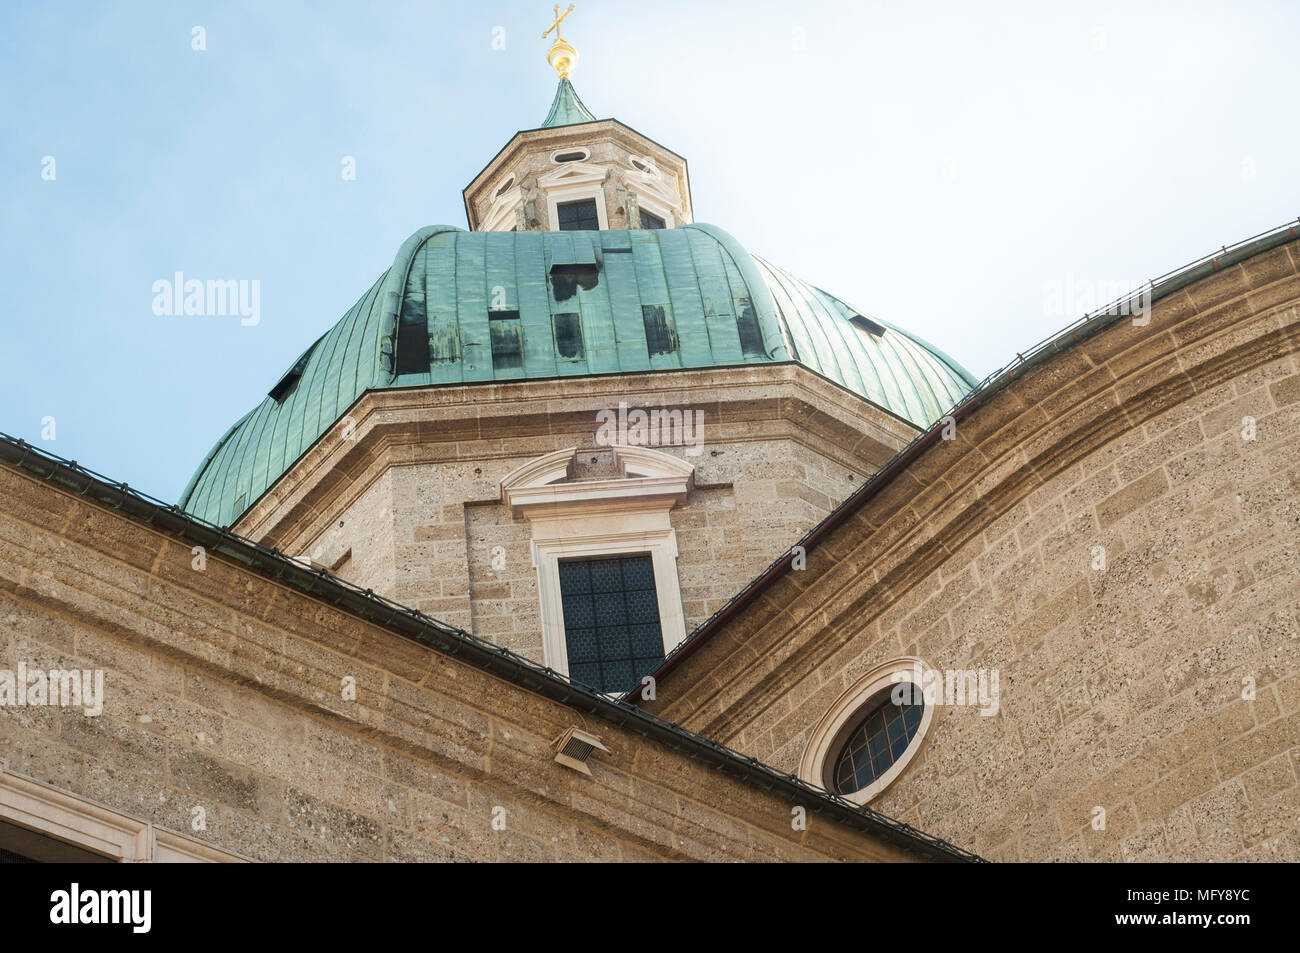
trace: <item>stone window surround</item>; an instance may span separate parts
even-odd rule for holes
[[[504,193],[494,198],[488,210],[480,227],[481,231],[496,231],[505,230],[505,226],[509,223],[517,211],[523,206],[524,194],[520,185],[515,184]]]
[[[668,511],[684,501],[693,483],[694,466],[673,456],[647,447],[611,446],[624,477],[574,482],[556,482],[566,479],[578,448],[568,448],[543,455],[511,472],[501,481],[501,498],[514,515],[528,518],[532,531],[531,554],[537,574],[541,616],[544,665],[567,677],[568,663],[558,565],[561,559],[648,553],[652,560],[665,655],[687,637],[677,567],[678,547]]]
[[[665,178],[649,156],[629,156],[628,161],[630,172],[624,176],[623,186],[637,199],[638,207],[644,207],[649,211],[664,220],[666,228],[677,227],[678,221],[674,208],[681,203],[680,196]],[[648,164],[653,171],[649,172],[638,169],[633,160]]]
[[[827,783],[827,775],[864,707],[885,690],[906,680],[920,686],[919,680],[929,668],[921,659],[914,657],[901,657],[873,667],[840,695],[814,727],[799,766],[798,777],[802,780],[835,793],[833,785]],[[920,724],[904,752],[887,771],[870,784],[858,791],[840,796],[859,806],[869,803],[901,775],[920,748],[934,716],[934,706],[927,703],[923,708]]]
[[[648,191],[637,183],[629,179],[625,184],[628,191],[636,196],[638,209],[643,208],[665,221],[665,228],[674,228],[677,224],[676,218],[672,209],[668,204]]]
[[[563,165],[569,162],[585,162],[591,158],[591,148],[584,146],[570,146],[558,149],[551,152],[549,159],[552,164],[559,165]],[[574,160],[572,159],[567,160],[562,164],[557,157],[561,155],[568,155],[574,153],[583,153],[581,159]]]
[[[245,858],[120,812],[90,800],[9,770],[5,762],[0,760],[0,819],[47,836],[123,862],[246,862]]]
[[[548,216],[548,230],[559,231],[558,216],[558,203],[594,199],[596,203],[599,230],[608,230],[609,226],[604,191],[605,172],[603,168],[577,162],[563,165],[554,172],[541,176],[538,182],[546,197]]]
[[[554,179],[555,173],[547,173],[538,182],[546,197],[550,230],[558,231],[558,207],[560,203],[591,198],[596,200],[599,229],[608,231],[609,225],[603,185],[605,172],[584,162],[574,162],[575,168]],[[679,223],[674,207],[675,196],[659,174],[649,176],[635,171],[624,179],[624,187],[637,198],[637,204],[664,220],[666,229],[676,227]],[[516,182],[502,195],[494,196],[479,228],[483,231],[502,231],[523,203],[524,194],[521,186]]]

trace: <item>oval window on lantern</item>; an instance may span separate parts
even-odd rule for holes
[[[551,161],[555,163],[564,163],[582,161],[590,157],[590,150],[585,148],[560,151],[552,154]]]

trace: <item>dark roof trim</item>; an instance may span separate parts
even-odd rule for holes
[[[612,700],[522,656],[342,580],[325,571],[309,569],[281,553],[184,513],[179,507],[169,505],[6,434],[0,433],[0,462],[37,477],[60,490],[117,511],[160,532],[185,540],[252,571],[430,648],[452,656],[522,688],[654,740],[737,779],[807,807],[811,811],[934,861],[979,862],[979,856],[865,807],[861,807],[727,747],[621,701]]]
[[[890,481],[939,440],[946,416],[960,422],[1013,382],[1017,376],[1096,335],[1133,313],[1129,305],[1138,304],[1143,294],[1149,293],[1152,303],[1215,273],[1263,252],[1300,238],[1300,218],[1226,247],[1152,280],[1144,287],[1076,321],[1052,337],[1044,339],[989,376],[884,465],[823,520],[676,647],[652,674],[658,684],[791,568],[795,547],[801,547],[806,556],[886,487]],[[625,703],[634,704],[635,690],[622,697]]]

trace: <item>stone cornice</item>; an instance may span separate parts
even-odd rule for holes
[[[515,516],[526,512],[559,515],[570,511],[594,515],[600,513],[602,505],[618,508],[620,503],[627,501],[645,505],[655,502],[671,505],[685,503],[689,482],[689,476],[599,480],[503,490],[503,495]]]
[[[630,505],[639,509],[664,507],[683,504],[692,485],[693,466],[668,454],[648,448],[617,446],[610,447],[624,476],[616,478],[567,482],[577,448],[572,447],[544,455],[512,471],[501,481],[501,502],[509,506],[515,516],[525,515],[555,517],[570,513],[590,515],[623,510]]]
[[[314,444],[249,510],[234,528],[242,535],[291,550],[295,540],[311,537],[393,465],[479,461],[535,454],[523,442],[554,441],[554,446],[594,446],[595,412],[626,401],[635,406],[703,408],[710,428],[710,444],[719,445],[764,433],[775,439],[788,439],[825,454],[849,470],[871,472],[916,434],[916,428],[796,364],[784,364],[591,377],[541,381],[498,382],[446,387],[372,391],[362,395],[339,423]]]

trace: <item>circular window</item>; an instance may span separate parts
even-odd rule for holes
[[[928,668],[919,658],[904,657],[873,667],[842,693],[814,726],[797,774],[804,781],[824,788],[856,804],[867,804],[894,781],[919,751],[934,714],[934,706],[925,704],[922,688]]]
[[[514,184],[515,178],[512,174],[498,189],[495,194],[495,197],[500,197]]]
[[[842,795],[854,794],[881,778],[901,759],[918,730],[924,709],[924,700],[919,689],[910,683],[901,683],[897,701],[894,688],[887,690],[863,706],[863,713],[840,746],[830,769],[827,788]]]

